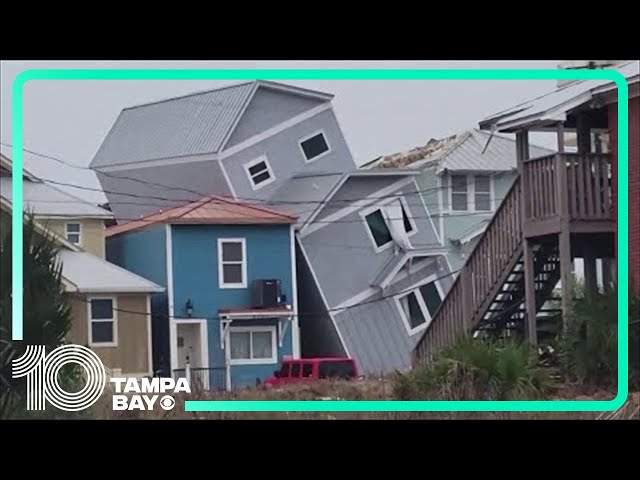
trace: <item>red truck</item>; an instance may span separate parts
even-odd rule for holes
[[[266,379],[264,382],[265,387],[270,388],[279,387],[285,385],[331,378],[350,379],[358,378],[358,373],[355,361],[347,357],[325,357],[323,358],[285,359],[280,369],[275,371],[273,376]]]

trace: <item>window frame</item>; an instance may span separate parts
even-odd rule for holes
[[[327,135],[323,128],[298,140],[298,144],[303,157],[305,163],[309,164],[314,162],[328,155],[332,152],[332,148]],[[326,146],[327,144],[328,149],[320,154],[310,159],[308,159],[302,145],[305,142],[320,134],[323,136]]]
[[[268,185],[276,181],[276,178],[271,167],[270,163],[266,154],[264,154],[244,164],[243,166],[248,178],[250,184],[253,190],[255,191],[259,190]],[[269,175],[269,179],[258,184],[255,183],[253,177],[250,172],[251,168],[261,163],[264,162],[266,167],[266,171]],[[260,173],[264,173],[262,170]]]
[[[242,327],[229,327],[229,359],[230,365],[261,365],[278,364],[278,347],[276,331],[276,326],[246,326]],[[250,348],[249,353],[251,358],[241,359],[235,359],[231,358],[231,333],[249,333],[249,344]],[[261,333],[263,332],[268,332],[271,334],[272,354],[270,358],[253,358],[253,333]],[[288,373],[291,375],[291,365]]]
[[[364,223],[365,229],[371,241],[376,253],[379,253],[389,248],[394,244],[393,239],[382,246],[378,246],[372,233],[366,217],[371,214],[396,200],[399,200],[403,209],[406,214],[412,229],[410,232],[406,232],[408,237],[415,235],[418,231],[417,225],[412,215],[405,197],[401,194],[396,197],[390,198],[362,210],[360,213],[361,218]]]
[[[226,238],[218,238],[217,244],[218,250],[218,271],[219,289],[236,289],[247,288],[247,263],[246,240],[245,238]],[[241,243],[242,247],[242,263],[241,261],[242,282],[238,283],[224,283],[224,264],[240,264],[236,261],[223,261],[223,245],[226,243]]]
[[[414,285],[408,289],[403,290],[401,294],[396,295],[394,298],[395,303],[405,327],[409,335],[412,336],[426,329],[430,324],[433,319],[429,311],[425,300],[422,295],[420,288],[430,283],[434,283],[441,298],[441,303],[444,299],[444,293],[440,284],[441,283],[433,276]],[[400,302],[402,299],[412,294],[416,296],[416,299],[425,321],[413,329],[411,326],[410,320],[406,315],[404,310]]]
[[[87,335],[88,345],[92,347],[118,347],[118,321],[117,298],[116,296],[91,296],[87,298],[87,328],[88,326]],[[93,322],[100,323],[112,322],[113,325],[112,330],[112,342],[93,342],[92,327]],[[95,300],[112,300],[112,319],[92,319],[92,302]]]
[[[82,223],[78,221],[75,221],[71,222],[65,222],[65,239],[71,243],[75,245],[82,246]],[[71,225],[78,225],[78,232],[69,232],[67,228]],[[74,242],[70,240],[69,239],[69,234],[78,235],[78,242]]]
[[[452,215],[456,215],[457,213],[474,212],[490,214],[495,212],[496,208],[495,201],[495,190],[494,179],[495,175],[491,172],[484,173],[470,174],[458,173],[450,173],[448,180],[448,195],[449,201],[448,210]],[[466,177],[467,193],[467,206],[466,210],[455,210],[453,207],[453,176],[462,176]],[[489,178],[489,210],[479,210],[476,208],[475,189],[475,180],[477,176]]]

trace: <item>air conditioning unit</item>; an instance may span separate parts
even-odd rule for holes
[[[277,279],[260,279],[253,281],[252,290],[252,306],[255,308],[271,308],[279,306],[281,303],[281,282]]]

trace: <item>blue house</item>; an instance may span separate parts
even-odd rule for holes
[[[112,227],[107,232],[107,257],[113,262],[150,279],[166,287],[166,293],[157,294],[152,300],[154,369],[161,374],[187,378],[207,389],[227,389],[251,386],[271,375],[284,356],[300,357],[300,345],[297,313],[294,232],[296,217],[267,208],[219,196],[208,196],[196,201]]]

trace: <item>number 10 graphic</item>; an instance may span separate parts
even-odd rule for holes
[[[27,410],[45,410],[46,402],[62,410],[69,411],[77,411],[85,409],[94,404],[100,397],[104,390],[106,382],[106,375],[104,367],[98,356],[88,348],[77,345],[64,345],[53,350],[46,356],[44,345],[28,345],[23,356],[12,361],[12,370],[13,378],[26,377],[27,385]],[[85,384],[78,392],[68,392],[61,387],[58,381],[58,375],[62,367],[73,362],[83,367]]]

